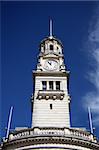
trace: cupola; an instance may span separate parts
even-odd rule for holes
[[[61,41],[53,36],[52,31],[52,20],[50,20],[50,30],[49,34],[50,32],[49,36],[42,40],[40,44],[40,52],[43,53],[47,54],[48,53],[53,53],[62,54],[63,45],[62,45]]]

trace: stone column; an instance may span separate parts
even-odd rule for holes
[[[49,90],[49,81],[47,81],[47,90]]]

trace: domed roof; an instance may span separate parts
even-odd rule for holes
[[[46,41],[53,41],[51,42],[55,41],[60,45],[63,47],[62,42],[58,39],[57,38],[52,36],[49,36],[45,38],[41,41],[40,45],[44,44]]]

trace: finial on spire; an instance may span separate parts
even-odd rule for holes
[[[52,31],[53,33],[52,28],[52,19],[50,19],[50,38],[52,38]]]

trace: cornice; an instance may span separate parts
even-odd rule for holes
[[[7,147],[12,147],[10,146],[14,147],[13,146],[17,148],[24,146],[35,145],[35,146],[37,145],[44,144],[45,149],[46,147],[46,145],[51,144],[63,144],[65,149],[66,145],[65,144],[80,146],[82,147],[89,148],[96,150],[98,150],[99,149],[99,145],[96,143],[89,141],[76,138],[72,137],[73,136],[68,137],[56,136],[45,136],[47,137],[43,136],[38,136],[40,137],[34,136],[36,137],[28,137],[24,138],[11,141],[9,141],[3,144],[3,149],[5,149]]]
[[[59,147],[59,143],[62,147],[66,148],[67,143],[68,144],[72,146],[72,145],[77,146],[79,146],[83,148],[89,148],[94,150],[98,150],[99,148],[99,144],[97,140],[95,138],[91,133],[84,130],[71,128],[51,128],[53,127],[45,128],[47,127],[43,128],[35,127],[36,128],[22,129],[24,130],[15,131],[11,133],[10,132],[9,138],[4,141],[3,143],[2,150],[6,150],[8,148],[12,149],[14,146],[14,148],[18,148],[26,146],[31,146],[32,144],[35,148],[37,146],[39,147],[40,145],[44,145],[44,148],[48,147],[50,143],[51,144],[55,145],[56,143],[57,148],[61,148]]]
[[[58,54],[54,52],[50,52],[46,53],[41,53],[37,56],[40,57],[44,58],[43,59],[53,58],[60,59],[58,58],[63,58],[65,56],[62,54]]]
[[[47,76],[60,77],[69,77],[70,71],[64,71],[66,72],[59,71],[55,72],[43,71],[32,71],[33,75],[36,76]]]

